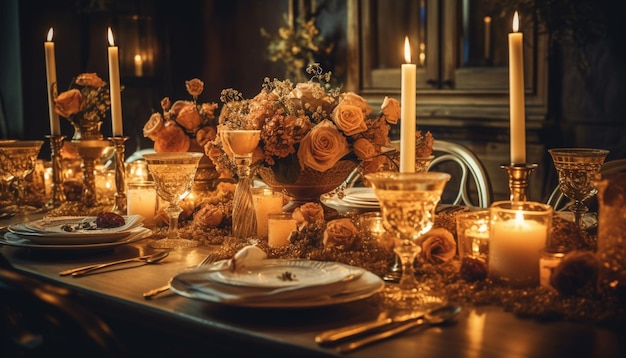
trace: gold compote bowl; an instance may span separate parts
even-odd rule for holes
[[[574,200],[574,204],[568,208],[574,215],[575,222],[582,230],[587,228],[582,217],[588,212],[588,208],[583,202],[596,194],[597,190],[593,184],[594,177],[600,170],[609,151],[601,149],[581,148],[557,148],[548,150],[553,160],[556,169],[558,173],[559,187],[563,194],[569,199]]]
[[[161,199],[165,200],[170,204],[164,209],[169,218],[169,225],[167,237],[155,241],[150,244],[153,248],[166,249],[184,249],[196,247],[199,243],[193,240],[181,238],[178,229],[178,220],[182,209],[179,204],[191,191],[194,183],[195,174],[200,160],[204,154],[197,152],[169,152],[167,153],[152,153],[143,155],[146,160],[149,170],[155,182],[157,192]]]
[[[445,186],[451,176],[446,173],[435,172],[415,173],[377,172],[364,175],[366,179],[373,186],[380,205],[385,229],[394,234],[394,251],[400,259],[402,266],[402,275],[398,285],[386,283],[385,298],[396,307],[402,309],[425,309],[443,303],[446,299],[424,285],[420,285],[416,280],[413,264],[421,249],[418,243],[419,238],[433,227],[435,216],[435,210]]]
[[[25,187],[24,183],[26,176],[30,174],[34,169],[38,154],[44,141],[35,140],[31,141],[26,141],[18,140],[16,141],[6,141],[0,142],[0,164],[3,169],[3,181],[7,176],[11,176],[15,182],[18,194],[16,204],[4,209],[15,214],[28,214],[41,210],[27,204],[25,199]]]
[[[235,191],[233,199],[232,226],[233,235],[242,238],[246,238],[256,234],[256,225],[255,214],[251,190],[252,178],[250,166],[252,161],[252,154],[258,145],[260,140],[260,130],[224,130],[222,139],[225,146],[232,151],[234,162],[237,167],[238,182]]]

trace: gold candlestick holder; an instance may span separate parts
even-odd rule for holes
[[[127,211],[127,199],[126,195],[125,172],[125,142],[130,138],[126,136],[122,137],[112,137],[108,139],[113,143],[115,150],[115,178],[116,190],[114,206],[113,205],[112,211],[120,215],[126,215]]]
[[[87,207],[94,207],[97,203],[97,197],[95,179],[95,167],[96,161],[100,159],[105,148],[110,146],[110,142],[108,140],[96,139],[89,139],[85,140],[73,140],[72,143],[77,150],[82,160],[83,182],[82,204]]]
[[[60,206],[66,199],[66,197],[62,187],[63,178],[61,157],[60,152],[63,146],[64,140],[66,137],[62,135],[46,135],[50,142],[51,154],[52,179],[51,188],[51,196],[49,200],[46,204],[46,208],[55,208]]]
[[[528,186],[528,177],[533,170],[539,165],[535,164],[515,164],[504,164],[500,167],[506,170],[509,178],[510,200],[514,202],[521,202],[527,200],[526,190]]]

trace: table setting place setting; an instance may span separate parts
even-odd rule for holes
[[[89,250],[110,249],[117,246],[134,242],[152,236],[152,231],[143,225],[144,217],[140,215],[127,215],[123,216],[111,213],[103,213],[96,216],[69,216],[49,217],[8,225],[0,243],[5,245],[25,248],[51,250]],[[117,220],[115,224],[107,223],[112,217]]]

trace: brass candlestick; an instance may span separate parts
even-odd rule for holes
[[[73,140],[72,143],[76,148],[82,159],[83,181],[82,203],[87,207],[92,207],[96,205],[97,201],[97,197],[95,181],[95,167],[96,161],[100,159],[105,148],[111,145],[108,140],[96,139],[88,139],[86,140]]]
[[[112,137],[108,139],[113,143],[115,150],[115,179],[116,187],[115,202],[112,211],[120,215],[126,215],[127,211],[126,185],[125,182],[125,143],[130,137],[125,136],[123,137]]]
[[[510,200],[514,202],[519,202],[527,200],[526,189],[528,186],[528,177],[531,172],[539,165],[535,164],[512,164],[514,163],[506,165],[504,164],[500,167],[506,170],[509,178]]]
[[[61,157],[60,152],[66,137],[62,135],[46,135],[50,142],[51,154],[52,179],[51,188],[51,196],[49,200],[46,204],[46,207],[51,208],[55,208],[61,205],[66,199],[62,186],[63,177]]]

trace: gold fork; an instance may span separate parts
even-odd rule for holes
[[[170,281],[168,283],[160,287],[147,291],[142,294],[145,300],[151,299],[155,297],[161,293],[169,290],[170,286]],[[212,263],[216,261],[219,257],[216,252],[211,252],[194,268],[198,268]]]

